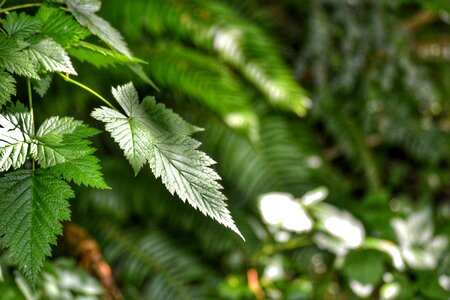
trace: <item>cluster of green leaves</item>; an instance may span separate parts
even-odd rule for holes
[[[90,92],[111,107],[96,108],[91,115],[104,123],[137,174],[144,164],[148,163],[156,178],[160,177],[169,191],[210,217],[241,235],[226,206],[226,198],[220,191],[219,176],[210,166],[215,162],[197,148],[201,144],[189,136],[199,129],[186,122],[171,110],[148,96],[140,103],[135,89],[131,83],[113,89],[113,94],[124,113],[117,109],[101,95],[68,76],[77,75],[71,57],[90,62],[97,67],[126,64],[145,82],[153,84],[137,64],[140,60],[133,57],[120,33],[105,20],[97,15],[101,4],[98,0],[79,1],[67,0],[56,0],[5,7],[0,6],[2,29],[0,33],[0,109],[0,172],[5,173],[0,179],[0,230],[3,248],[8,249],[13,260],[32,284],[36,283],[45,258],[51,254],[51,249],[62,229],[60,222],[70,219],[69,199],[76,197],[69,183],[101,189],[108,189],[97,158],[93,155],[95,149],[89,139],[101,132],[69,117],[56,116],[45,119],[36,131],[31,83],[38,94],[44,97],[52,82],[52,73],[58,73],[65,81],[73,83]],[[11,104],[12,96],[17,95],[16,84],[22,79],[27,82],[29,108],[20,103]],[[14,11],[32,6],[39,6],[34,15]],[[104,42],[104,46],[90,43],[87,39],[90,35],[96,35]]]
[[[61,64],[65,56],[83,80],[101,91],[113,81],[124,82],[124,65],[143,81],[113,87],[114,104],[100,96],[107,106],[92,109],[90,96],[82,90],[66,92],[67,84],[56,80],[35,112],[54,115],[56,100],[65,114],[45,120],[35,134],[32,111],[12,106],[2,109],[2,161],[6,175],[1,178],[0,207],[7,218],[2,224],[3,244],[22,257],[41,262],[59,230],[59,220],[68,218],[67,200],[76,190],[77,200],[72,202],[73,220],[81,224],[96,237],[126,299],[380,299],[449,299],[450,285],[448,180],[449,150],[447,84],[450,74],[447,64],[425,63],[415,56],[414,46],[430,38],[439,39],[445,25],[446,1],[375,1],[283,0],[219,1],[201,0],[107,1],[101,15],[110,20],[121,20],[117,23],[133,51],[143,60],[135,58],[115,29],[97,15],[101,4],[98,0],[64,1],[31,2],[30,15],[13,13],[0,7],[2,24],[14,16],[42,22],[29,37],[10,37],[4,25],[4,39],[15,39],[25,57],[35,36],[53,39],[67,54],[51,56]],[[87,89],[66,71],[48,69],[35,56],[28,56],[41,80],[30,79],[36,92],[44,94],[51,82],[51,72],[60,72],[63,79]],[[113,139],[93,137],[99,132],[67,116],[75,112],[79,118],[88,121],[90,116],[102,122]],[[411,32],[406,24],[423,10],[433,23]],[[150,81],[146,73],[159,85],[165,106],[150,97],[138,98],[148,93]],[[1,71],[12,78],[1,83],[13,88],[24,75],[9,69],[5,62]],[[58,123],[79,124],[75,132],[49,134]],[[176,115],[173,110],[207,130],[196,134],[206,155],[198,150],[199,143],[190,136],[199,130]],[[311,93],[312,112],[301,119],[310,100],[292,76],[292,72]],[[103,168],[101,174],[89,140],[92,136],[101,156]],[[61,273],[53,273],[61,297],[67,293]],[[174,192],[183,200],[219,222],[213,221],[173,198]],[[220,163],[215,167],[223,179],[223,192],[209,156]],[[10,279],[6,277],[5,290],[18,294]],[[46,274],[37,279],[37,288],[46,287]],[[28,221],[45,229],[26,231]],[[46,242],[30,243],[28,248],[22,245],[44,235]],[[81,62],[108,69],[96,72]],[[268,199],[274,202],[270,210],[262,208]],[[25,237],[20,244],[13,237],[19,232]],[[245,243],[225,226],[244,235]],[[14,93],[0,91],[6,102]],[[51,219],[41,218],[51,205]],[[68,254],[61,244],[57,253]],[[94,35],[106,43],[96,44]],[[240,229],[230,219],[229,209]],[[84,170],[85,178],[74,170]],[[281,54],[292,64],[286,65]]]

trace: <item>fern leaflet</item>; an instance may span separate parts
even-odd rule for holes
[[[113,95],[126,113],[124,114],[110,108],[102,107],[94,110],[92,116],[98,120],[106,123],[105,127],[123,151],[136,173],[148,162],[155,176],[160,177],[167,188],[172,194],[176,192],[183,201],[187,201],[190,205],[234,231],[242,237],[233,220],[228,210],[225,202],[226,198],[220,191],[221,187],[217,181],[221,177],[210,167],[214,162],[207,155],[197,149],[200,143],[188,136],[197,129],[183,120],[177,115],[160,104],[156,104],[153,98],[147,96],[140,104],[137,92],[130,82],[113,90]]]

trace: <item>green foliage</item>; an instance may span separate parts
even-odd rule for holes
[[[68,184],[46,170],[40,169],[35,171],[27,170],[20,170],[9,173],[0,179],[0,211],[2,215],[0,226],[0,231],[3,236],[2,245],[10,249],[13,258],[23,272],[32,282],[36,281],[45,257],[51,254],[50,244],[56,244],[56,235],[61,234],[62,228],[59,222],[70,218],[68,199],[74,197],[74,193]]]
[[[95,299],[107,297],[113,277],[125,299],[448,299],[450,295],[450,238],[448,194],[449,167],[449,81],[446,1],[401,0],[397,1],[196,0],[108,1],[90,0],[9,1],[0,1],[0,233],[3,248],[0,257],[0,296],[18,299]],[[71,217],[93,237],[66,231],[55,246],[63,222]],[[82,271],[66,256],[76,256],[78,264],[90,270],[100,283]],[[99,126],[93,119],[101,121],[112,138],[91,126]],[[110,103],[108,90],[112,84],[115,101]],[[137,97],[150,94],[151,87],[159,92],[155,97]],[[111,277],[101,255],[111,267]]]
[[[97,36],[109,45],[121,53],[131,58],[131,55],[120,33],[105,20],[94,13],[100,11],[101,4],[101,0],[85,0],[81,1],[73,0],[55,0],[58,2],[65,3],[70,11],[78,22],[89,30],[93,34]]]
[[[91,116],[106,123],[105,127],[119,145],[132,166],[136,174],[148,162],[156,178],[161,177],[162,181],[173,195],[175,191],[183,201],[187,200],[190,205],[241,235],[234,223],[224,201],[226,200],[225,196],[218,190],[222,187],[216,182],[221,178],[209,166],[214,163],[207,155],[197,149],[200,144],[188,136],[195,131],[195,127],[182,120],[178,115],[167,109],[161,104],[157,104],[153,98],[145,97],[140,104],[137,92],[131,83],[113,89],[113,95],[124,111],[126,115],[105,106],[94,110]]]

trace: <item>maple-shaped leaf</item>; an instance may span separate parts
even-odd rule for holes
[[[221,177],[210,167],[214,162],[206,154],[198,150],[200,143],[188,135],[199,129],[185,121],[179,116],[161,104],[157,104],[153,98],[147,96],[140,104],[137,92],[131,82],[113,89],[113,95],[125,113],[106,107],[97,108],[91,113],[94,118],[105,123],[105,127],[123,151],[136,173],[148,162],[156,178],[161,177],[162,181],[171,193],[176,193],[181,199],[208,216],[234,231],[242,237],[232,218],[225,202],[226,198],[220,191],[221,187],[217,181]]]
[[[45,257],[51,255],[51,245],[56,243],[56,236],[62,233],[61,221],[70,219],[70,212],[68,199],[74,197],[74,193],[67,183],[45,169],[39,169],[35,171],[29,170],[19,170],[11,172],[0,178],[0,234],[2,238],[2,246],[8,249],[11,256],[31,282],[35,284],[39,272],[43,264]]]

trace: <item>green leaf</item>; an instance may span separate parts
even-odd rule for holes
[[[32,35],[41,27],[42,23],[41,21],[35,18],[24,13],[17,14],[15,11],[7,15],[3,23],[3,27],[8,34],[8,35],[18,39],[27,39]]]
[[[15,170],[24,164],[29,152],[31,139],[34,132],[33,124],[29,113],[17,113],[13,114],[0,114],[0,173],[9,170],[12,166]]]
[[[34,91],[38,94],[43,98],[46,93],[48,90],[52,82],[52,76],[51,74],[47,74],[45,75],[41,75],[39,80],[32,80],[32,84]]]
[[[56,42],[62,46],[67,47],[89,36],[90,35],[89,31],[76,22],[72,16],[65,13],[61,10],[57,8],[46,5],[42,5],[37,13],[36,17],[43,22],[41,33],[51,38]]]
[[[4,68],[10,72],[32,78],[39,79],[37,72],[36,66],[32,60],[24,53],[23,49],[14,39],[5,37],[5,36],[0,34],[0,68]]]
[[[197,129],[183,120],[177,115],[163,106],[156,103],[152,97],[146,97],[140,105],[138,95],[133,85],[130,83],[113,89],[113,95],[126,113],[124,114],[110,108],[102,107],[94,110],[92,116],[98,120],[106,123],[105,127],[119,145],[135,171],[137,173],[144,164],[148,162],[155,176],[160,177],[167,188],[172,194],[176,192],[181,199],[208,216],[234,231],[242,237],[232,218],[225,202],[226,198],[220,191],[221,187],[217,181],[220,177],[210,166],[214,163],[212,159],[197,149],[201,143],[187,136]]]
[[[144,62],[135,58],[130,57],[116,51],[82,41],[80,41],[72,46],[69,50],[68,48],[69,53],[83,62],[85,61],[97,67],[97,68],[114,66],[119,65],[127,65],[131,63],[140,63]]]
[[[345,259],[345,263],[343,267],[343,272],[349,282],[350,281],[355,280],[363,284],[368,284],[377,285],[381,279],[385,271],[385,260],[386,258],[384,254],[375,250],[354,250],[347,255]]]
[[[41,64],[47,71],[58,71],[72,74],[77,75],[77,74],[71,63],[69,56],[61,46],[50,38],[48,38],[38,42],[34,44],[30,44],[26,51],[30,57],[36,62]]]
[[[58,117],[53,117],[46,120],[38,130],[36,144],[32,144],[36,149],[33,153],[33,157],[43,168],[50,168],[53,173],[58,174],[69,181],[74,181],[77,185],[85,184],[83,185],[99,188],[108,188],[108,185],[104,182],[102,174],[100,170],[99,161],[93,154],[95,150],[87,138],[99,133],[96,129],[91,128],[81,122],[69,117],[60,118]]]
[[[79,23],[87,28],[95,35],[119,52],[129,57],[132,56],[120,33],[115,29],[105,20],[94,13],[100,11],[101,3],[99,0],[58,0],[58,2],[62,2],[66,4],[71,12]]]
[[[56,236],[62,233],[61,221],[70,219],[69,198],[73,198],[74,194],[69,185],[46,170],[39,169],[34,172],[30,170],[20,170],[9,173],[0,179],[0,215],[0,233],[3,237],[2,245],[10,250],[11,255],[20,268],[32,283],[36,282],[38,274],[43,264],[45,257],[51,255],[51,244],[56,244]]]
[[[16,90],[15,86],[16,82],[13,76],[12,76],[8,73],[0,70],[0,107],[5,104],[11,100],[11,95],[16,95]]]

